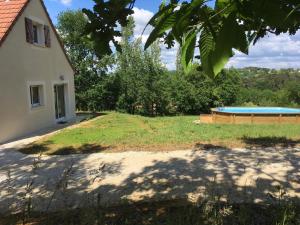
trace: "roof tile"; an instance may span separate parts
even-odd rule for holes
[[[24,7],[26,6],[26,3],[30,0],[0,0],[0,44],[2,40],[9,31],[14,22],[17,18],[21,12]]]

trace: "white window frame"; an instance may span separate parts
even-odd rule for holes
[[[70,116],[68,115],[70,115],[69,108],[70,110],[69,92],[69,88],[70,86],[69,81],[65,81],[54,80],[56,81],[52,81],[51,90],[53,98],[54,114],[54,122],[57,123],[63,121],[68,120]],[[54,91],[55,85],[64,85],[65,87],[65,106],[66,114],[64,118],[56,119],[55,113],[55,95]]]
[[[39,44],[40,36],[39,38],[40,34],[39,36],[39,32],[38,28],[39,30],[39,25],[35,24],[33,24],[33,40],[34,44]],[[36,29],[36,34],[35,33],[35,27]],[[36,40],[35,38],[35,34],[36,36]]]
[[[27,82],[28,99],[29,107],[30,111],[31,111],[35,110],[40,109],[46,106],[46,87],[45,82],[41,81],[31,81]],[[37,104],[32,104],[32,100],[31,89],[33,87],[39,87],[39,103]]]
[[[34,21],[33,22],[33,26],[36,26],[37,28],[37,41],[36,43],[35,39],[33,44],[35,45],[44,47],[45,45],[45,41],[44,26],[43,24],[40,24]]]
[[[34,85],[30,86],[31,104],[32,109],[33,108],[37,107],[42,106],[42,93],[41,93],[43,89],[43,86],[39,85]],[[38,94],[38,102],[36,103],[32,103],[34,102],[33,89],[36,88],[37,88]]]
[[[45,35],[44,26],[46,25],[44,21],[36,17],[30,16],[26,17],[30,19],[31,19],[34,26],[37,26],[37,30],[38,42],[35,42],[33,39],[33,45],[41,47],[45,47]]]

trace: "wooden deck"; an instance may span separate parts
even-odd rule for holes
[[[236,114],[230,113],[214,112],[211,114],[201,114],[200,117],[200,121],[201,123],[210,124],[300,124],[300,115],[298,114]]]

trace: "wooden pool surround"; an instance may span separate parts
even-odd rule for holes
[[[201,114],[200,117],[200,121],[201,123],[212,124],[300,124],[300,114],[291,114],[287,113],[283,114],[277,114],[255,113],[235,113],[221,112],[216,109],[212,109],[210,114]]]

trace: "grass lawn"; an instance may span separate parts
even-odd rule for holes
[[[74,127],[65,129],[51,136],[49,136],[21,150],[23,153],[30,154],[36,153],[55,154],[87,153],[100,152],[115,152],[133,150],[146,150],[157,151],[187,149],[197,147],[209,147],[213,145],[225,147],[235,147],[254,146],[297,145],[300,141],[300,125],[222,125],[194,124],[193,121],[197,120],[198,116],[181,116],[150,118],[113,112],[109,112],[104,115],[78,125]]]

